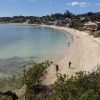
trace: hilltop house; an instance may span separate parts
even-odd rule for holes
[[[100,22],[96,22],[97,26],[97,29],[100,30]]]
[[[64,26],[66,24],[65,20],[56,20],[54,24],[55,25],[60,26]]]
[[[47,21],[46,24],[49,25],[54,25],[56,23],[53,21]]]
[[[93,22],[89,21],[89,22],[84,24],[83,30],[86,30],[90,32],[91,31],[100,30],[100,22]]]
[[[98,29],[98,27],[97,23],[89,21],[90,22],[85,23],[82,29],[83,30],[87,31],[88,32],[94,31]]]
[[[71,24],[71,19],[67,18],[64,20],[56,20],[54,23],[54,25],[61,26],[65,26],[69,27],[70,22]]]

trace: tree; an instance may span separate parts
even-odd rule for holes
[[[40,63],[34,63],[32,67],[27,70],[26,71],[24,66],[24,70],[23,79],[25,85],[26,83],[27,88],[26,92],[28,97],[34,96],[34,99],[37,93],[38,95],[38,91],[36,90],[38,90],[37,86],[40,85],[42,85],[41,80],[41,78],[45,72],[45,71],[47,68],[47,67],[51,66],[49,65],[53,63],[52,62],[47,61]]]
[[[93,14],[92,12],[88,12],[87,14],[90,18]]]
[[[72,12],[71,14],[69,10],[66,10],[64,14],[64,17],[67,18],[71,18],[72,16]]]

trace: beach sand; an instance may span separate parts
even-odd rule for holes
[[[67,33],[64,34],[68,34],[68,33],[73,37],[73,41],[70,46],[69,50],[65,50],[67,51],[64,58],[59,61],[53,64],[57,64],[59,66],[59,70],[58,73],[65,74],[69,76],[74,75],[75,75],[76,72],[83,71],[88,71],[86,72],[90,71],[90,72],[97,69],[96,68],[95,66],[100,65],[100,38],[96,39],[98,38],[93,38],[93,36],[89,35],[89,33],[84,32],[69,28],[63,27],[51,26],[47,26],[43,25],[46,27],[49,27],[61,30]],[[57,73],[56,70],[55,65],[51,65],[47,70],[47,74],[45,76],[44,84],[48,85],[52,84],[56,81],[57,77],[57,75],[56,77]],[[72,62],[70,69],[69,66],[69,61],[71,61],[71,64]]]

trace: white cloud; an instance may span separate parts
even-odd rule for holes
[[[90,4],[89,2],[70,2],[72,3],[67,3],[67,5],[72,6],[77,6],[84,7]]]

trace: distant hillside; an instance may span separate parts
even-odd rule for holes
[[[86,17],[90,18],[91,21],[100,21],[100,12],[92,13],[94,12],[88,12],[88,13],[76,15],[79,17]]]
[[[64,14],[58,13],[53,14],[49,15],[40,17],[36,16],[20,16],[6,17],[0,17],[0,23],[32,23],[30,24],[36,23],[34,24],[47,23],[49,21],[64,20],[67,18],[71,18],[70,19],[74,18],[78,18],[82,17],[87,18],[92,21],[100,21],[100,12],[95,12],[97,13],[90,12],[83,14],[76,15],[67,10],[63,13]]]

